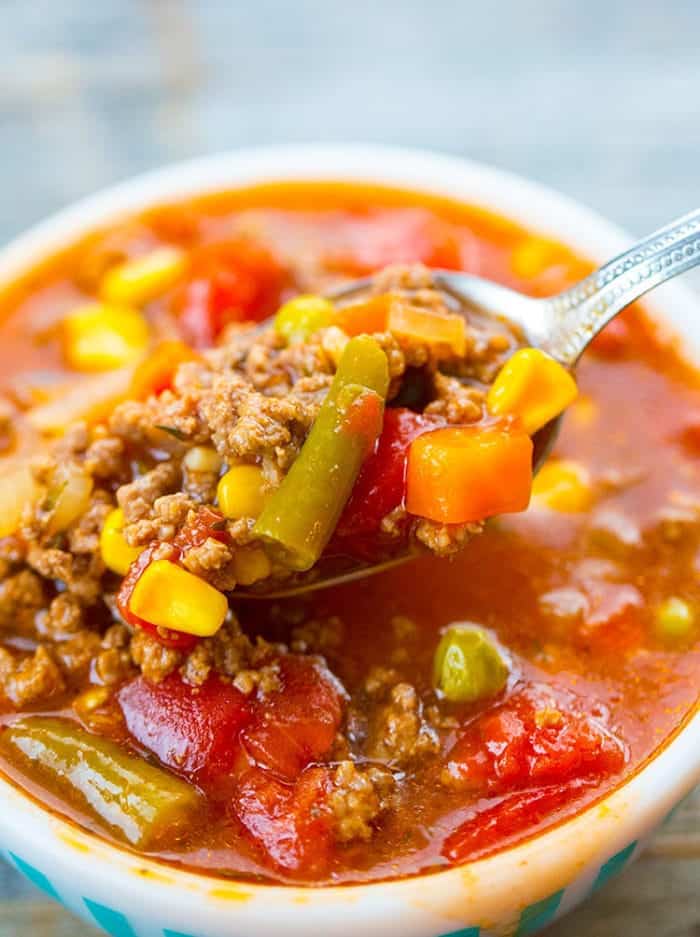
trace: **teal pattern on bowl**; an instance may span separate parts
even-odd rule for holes
[[[527,906],[521,912],[512,937],[529,937],[551,923],[558,917],[567,889],[562,889],[544,899]],[[142,933],[130,921],[126,913],[83,896],[81,901],[88,913],[82,915],[113,937],[142,937]],[[593,893],[624,869],[636,851],[639,844],[634,841],[612,856],[599,868],[588,893]],[[63,903],[60,895],[45,873],[10,851],[8,856],[15,868],[34,885],[54,900]],[[467,927],[445,933],[435,934],[429,937],[489,937],[489,932],[478,927]],[[164,937],[198,937],[194,934],[189,934],[162,927],[159,932]],[[582,899],[579,894],[576,904]],[[231,932],[230,937],[236,936]]]

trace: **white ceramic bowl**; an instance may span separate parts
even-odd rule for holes
[[[0,839],[6,858],[51,896],[116,937],[307,937],[313,934],[335,937],[361,934],[365,937],[476,937],[480,935],[531,934],[573,906],[633,859],[651,833],[700,779],[700,712],[696,713],[670,743],[625,785],[578,816],[521,845],[468,865],[404,881],[317,889],[234,883],[174,869],[112,847],[46,812],[12,786],[1,781]],[[625,235],[592,212],[543,187],[480,165],[429,153],[381,147],[312,145],[245,150],[164,169],[86,200],[21,237],[0,254],[0,286],[82,234],[149,205],[214,190],[240,187],[267,180],[298,179],[366,180],[433,192],[487,207],[563,241],[590,258],[603,261],[628,244]],[[649,308],[663,316],[694,347],[700,350],[700,321],[697,298],[680,284],[664,288],[663,304],[649,301]]]

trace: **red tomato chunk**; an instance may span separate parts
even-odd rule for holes
[[[247,765],[238,777],[233,802],[233,810],[245,833],[273,864],[286,872],[307,877],[322,874],[329,862],[332,843],[329,813],[325,806],[326,789],[328,778],[327,768],[319,767],[308,767],[293,785],[288,785],[246,761]]]
[[[553,691],[535,685],[517,693],[506,702],[472,723],[449,752],[447,771],[452,782],[480,793],[492,795],[524,789],[534,785],[559,784],[574,778],[603,778],[622,770],[628,753],[623,743],[595,717],[576,708],[572,700],[555,696]]]
[[[402,407],[385,410],[383,428],[375,451],[365,462],[338,525],[336,537],[340,540],[374,533],[379,529],[382,518],[404,502],[406,488],[406,470],[408,450],[412,441],[421,434],[439,426],[442,422],[439,418],[423,415]]]
[[[192,279],[184,288],[180,301],[180,323],[186,338],[198,349],[212,345],[225,326],[233,322],[262,319],[274,312],[279,303],[287,278],[287,273],[268,248],[250,239],[241,238],[205,245],[194,256],[192,262]]]
[[[289,781],[295,780],[306,766],[326,755],[332,746],[341,721],[343,708],[340,687],[328,671],[308,659],[290,655],[279,658],[281,689],[270,694],[259,703],[252,721],[242,734],[242,742],[248,754],[259,767],[266,769]]]
[[[201,687],[193,687],[186,683],[176,674],[172,674],[159,684],[153,684],[140,677],[125,685],[119,693],[119,700],[128,729],[137,741],[155,754],[166,765],[197,780],[210,780],[231,769],[236,751],[236,740],[241,730],[251,719],[250,704],[236,688],[213,675]]]

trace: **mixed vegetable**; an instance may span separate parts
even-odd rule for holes
[[[464,308],[436,289],[428,267],[467,268],[537,295],[552,292],[587,271],[564,247],[469,210],[405,204],[406,193],[377,208],[368,193],[311,187],[294,209],[281,199],[242,210],[177,206],[95,236],[23,287],[22,300],[0,323],[0,449],[0,762],[5,773],[34,790],[43,789],[77,821],[131,847],[199,868],[278,881],[340,882],[409,874],[486,854],[584,806],[649,757],[698,695],[700,492],[694,490],[700,404],[675,352],[665,351],[636,309],[603,335],[582,367],[582,396],[569,373],[503,322]],[[329,570],[393,558],[411,548],[419,558],[371,580],[294,599],[256,599]],[[562,449],[532,478],[533,435],[569,407]],[[337,284],[371,272],[372,284],[359,299],[330,301]],[[35,330],[14,363],[12,321]],[[632,432],[625,413],[639,409]]]

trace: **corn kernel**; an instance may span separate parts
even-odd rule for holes
[[[110,689],[106,686],[95,686],[88,689],[76,697],[73,702],[72,707],[78,714],[83,716],[91,713],[105,704],[109,698],[111,693]]]
[[[148,565],[134,587],[129,603],[129,609],[135,615],[154,625],[176,631],[204,637],[214,635],[224,622],[228,609],[227,599],[222,593],[197,576],[167,560],[157,560]]]
[[[217,492],[218,503],[222,512],[227,518],[234,519],[245,517],[257,518],[261,512],[267,498],[262,472],[260,468],[254,465],[242,464],[231,467],[219,481]]]
[[[312,294],[304,294],[295,297],[284,304],[278,311],[274,320],[274,329],[291,344],[306,340],[313,333],[332,324],[334,316],[334,307],[332,302],[324,297]]]
[[[186,270],[186,254],[180,249],[168,245],[157,249],[141,257],[126,261],[108,271],[101,282],[100,295],[106,302],[141,307],[174,286]]]
[[[516,275],[525,279],[530,279],[540,275],[562,258],[563,251],[560,245],[553,241],[540,237],[528,237],[514,247],[511,257],[511,268]]]
[[[526,431],[531,435],[562,412],[577,397],[577,387],[572,377],[563,366],[539,349],[525,348],[514,353],[501,369],[488,393],[487,402],[489,411],[495,415],[512,415],[520,418]]]
[[[80,308],[68,315],[64,321],[64,348],[66,360],[70,367],[79,371],[103,371],[120,368],[136,362],[145,354],[149,340],[149,327],[141,313],[131,307],[101,304],[93,304]]]
[[[534,479],[532,491],[534,503],[538,503],[556,511],[567,513],[577,513],[586,511],[591,507],[593,500],[593,492],[589,474],[585,467],[576,462],[568,460],[548,461]]]
[[[234,555],[233,567],[237,583],[243,586],[248,586],[260,580],[267,578],[271,571],[271,563],[264,550],[258,547],[246,547],[236,551]]]
[[[208,473],[217,473],[221,470],[222,462],[221,457],[214,448],[205,446],[196,446],[188,450],[183,460],[186,468],[191,472]]]
[[[669,597],[656,608],[654,616],[657,635],[664,640],[682,640],[688,637],[694,628],[696,621],[695,611],[689,603],[677,597]]]
[[[111,570],[121,575],[126,575],[131,564],[141,553],[140,548],[130,546],[126,541],[123,534],[124,518],[123,511],[119,508],[112,510],[105,520],[100,536],[100,549],[102,558],[106,566]]]

